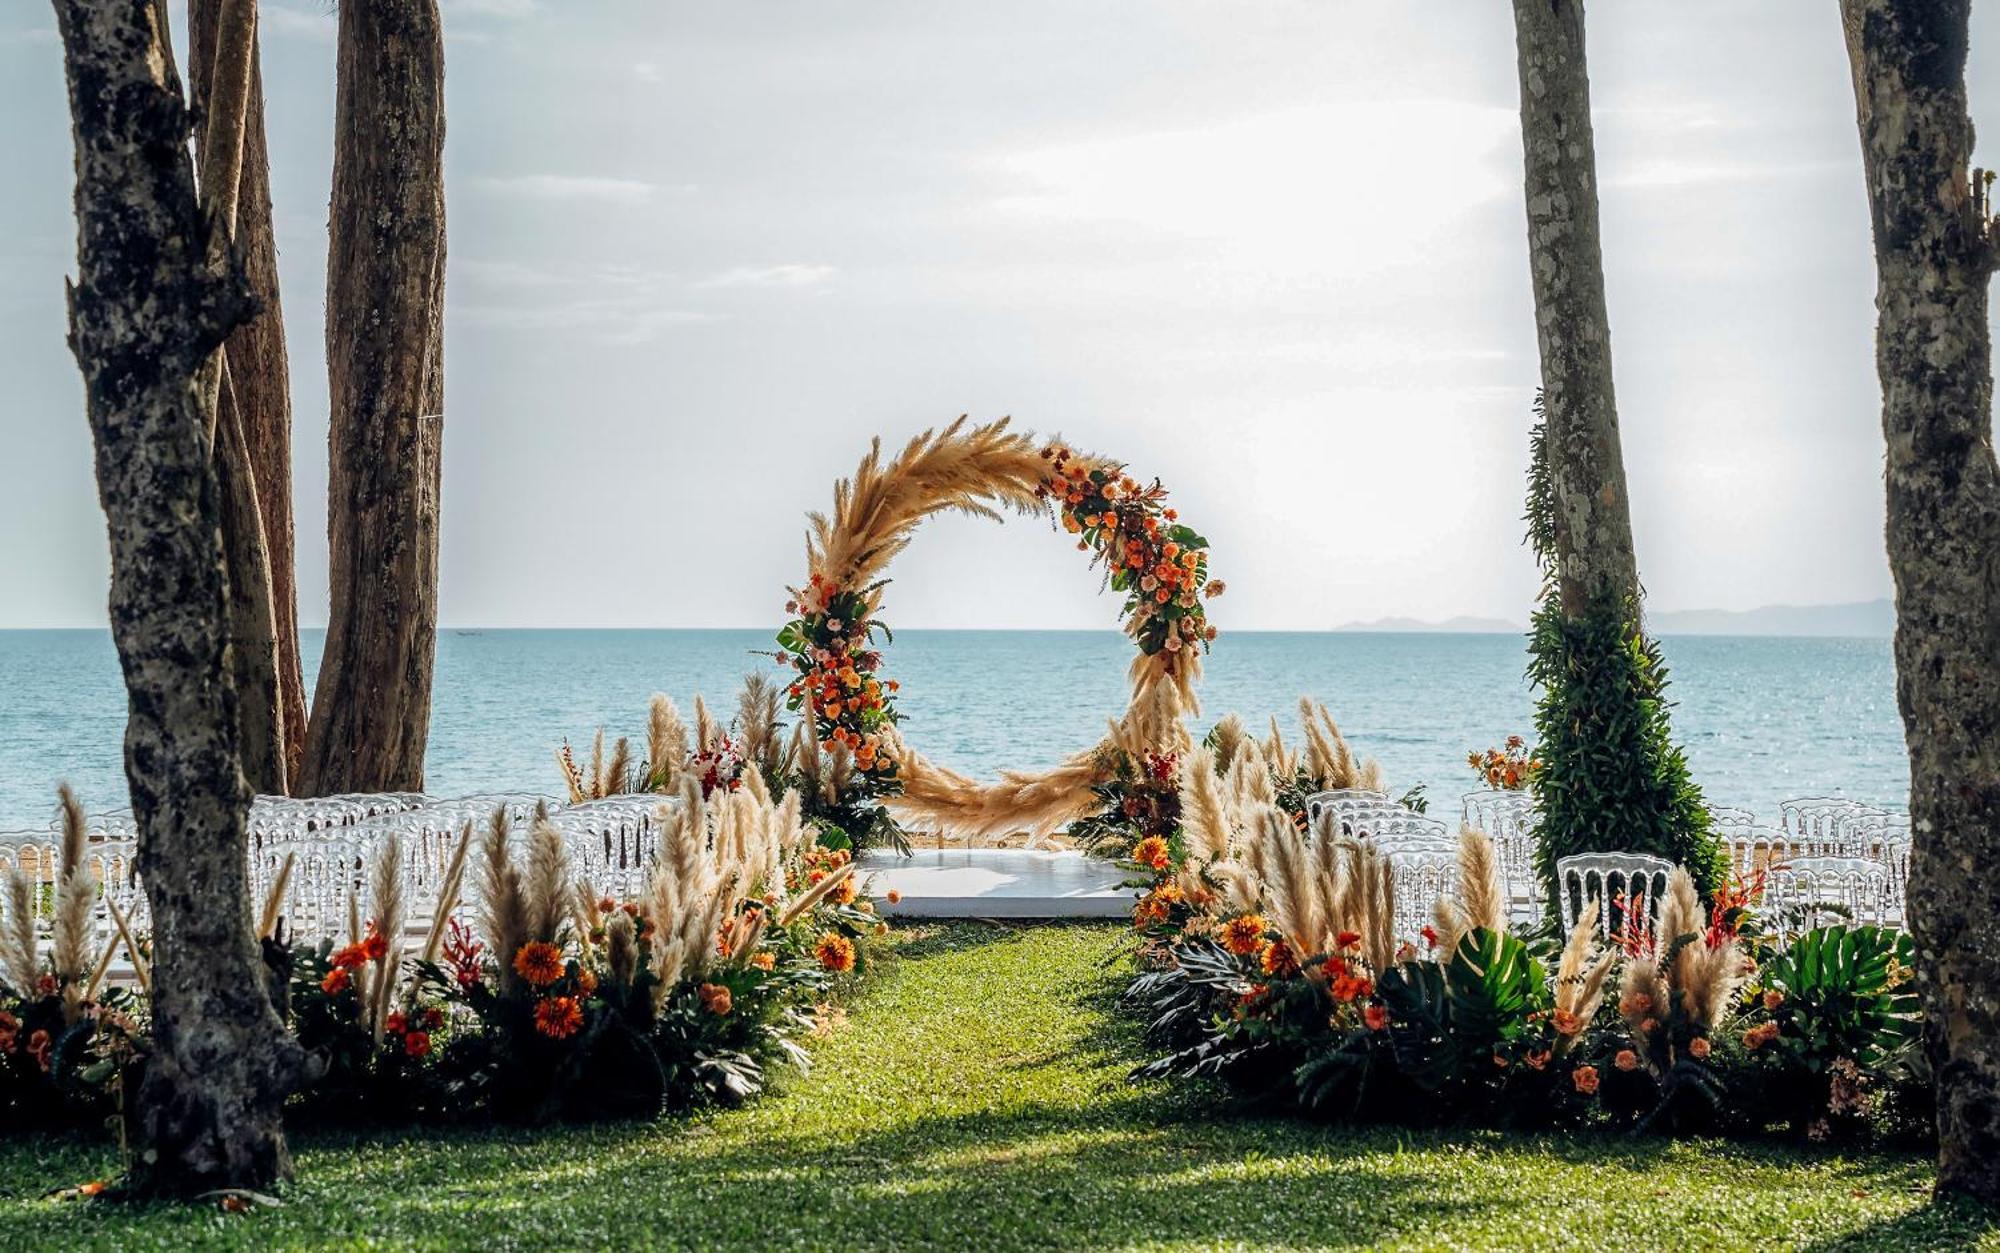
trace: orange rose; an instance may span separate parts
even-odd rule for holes
[[[1586,1096],[1595,1094],[1599,1088],[1600,1078],[1596,1068],[1589,1066],[1581,1066],[1574,1071],[1572,1077],[1575,1089]]]
[[[698,988],[698,996],[704,1009],[718,1017],[727,1016],[733,1008],[733,997],[729,988],[719,984],[705,983]]]

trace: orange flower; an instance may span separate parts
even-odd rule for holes
[[[1363,1009],[1363,1021],[1370,1031],[1382,1031],[1387,1029],[1390,1019],[1389,1011],[1384,1006],[1371,1004]]]
[[[522,945],[513,960],[513,970],[535,988],[545,987],[560,978],[565,970],[560,950],[553,944],[536,941]]]
[[[1296,956],[1286,942],[1281,939],[1265,944],[1260,956],[1260,964],[1266,974],[1276,978],[1288,978],[1298,973],[1301,968]]]
[[[1545,1068],[1552,1055],[1549,1049],[1529,1049],[1524,1055],[1523,1060],[1531,1069],[1539,1071]]]
[[[1637,1054],[1630,1048],[1619,1050],[1614,1058],[1614,1063],[1619,1070],[1629,1072],[1636,1070],[1640,1064]]]
[[[535,1022],[537,1031],[551,1039],[562,1040],[575,1035],[583,1026],[584,1016],[577,999],[573,997],[544,998],[535,1008]]]
[[[1600,1078],[1597,1069],[1590,1066],[1580,1066],[1573,1072],[1572,1077],[1575,1089],[1586,1096],[1595,1094],[1599,1088]]]
[[[835,904],[844,906],[852,904],[858,895],[859,887],[854,877],[850,875],[838,884],[829,894]]]
[[[1766,990],[1763,994],[1762,1002],[1766,1010],[1774,1012],[1783,1005],[1785,998],[1783,991],[1774,988]]]
[[[1332,981],[1331,993],[1336,1000],[1344,1003],[1369,996],[1373,991],[1373,982],[1365,977],[1348,974],[1339,976]]]
[[[703,1008],[718,1017],[727,1016],[733,1008],[733,997],[730,989],[723,985],[704,983],[698,989],[698,995]]]
[[[1712,1047],[1711,1042],[1705,1037],[1696,1037],[1690,1041],[1688,1046],[1690,1054],[1698,1060],[1705,1060],[1711,1055]]]
[[[1778,1025],[1769,1021],[1752,1027],[1743,1034],[1742,1042],[1747,1049],[1754,1051],[1778,1036]]]
[[[352,978],[349,971],[346,967],[337,966],[325,976],[320,985],[323,992],[329,996],[338,995],[349,987]]]
[[[892,888],[887,891],[885,898],[890,905],[899,904],[902,899],[902,893],[897,889]]]
[[[826,970],[837,973],[848,971],[854,967],[856,958],[855,948],[851,941],[838,933],[830,932],[821,938],[815,948],[815,955]]]
[[[587,997],[594,993],[598,985],[598,981],[594,973],[587,969],[579,968],[577,982],[580,994]]]
[[[388,944],[386,938],[376,929],[376,925],[371,922],[368,928],[368,933],[362,942],[361,947],[367,959],[373,961],[379,961],[387,956]]]
[[[1350,930],[1340,932],[1336,937],[1336,948],[1346,948],[1358,945],[1362,937],[1359,933]]]
[[[1231,952],[1239,956],[1246,956],[1260,951],[1267,926],[1265,921],[1260,915],[1248,914],[1233,918],[1226,923],[1222,932],[1224,945]]]
[[[751,965],[760,971],[769,972],[775,968],[775,954],[767,950],[760,950],[751,957]]]
[[[1143,838],[1133,849],[1133,859],[1139,864],[1157,871],[1167,869],[1170,864],[1170,847],[1167,840],[1156,835]]]
[[[1558,1034],[1566,1036],[1576,1035],[1581,1029],[1582,1023],[1574,1012],[1564,1009],[1557,1009],[1554,1015],[1554,1025]]]
[[[334,967],[344,969],[358,967],[368,960],[365,946],[359,942],[345,946],[334,953],[330,961]]]

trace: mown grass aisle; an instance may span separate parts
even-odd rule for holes
[[[816,1053],[815,1071],[749,1108],[689,1122],[546,1131],[308,1140],[299,1150],[300,1179],[281,1208],[246,1215],[44,1200],[41,1191],[108,1172],[110,1157],[96,1148],[10,1143],[0,1150],[0,1247],[353,1244],[510,1247],[1153,1248],[1383,1244],[1435,1247],[1961,1247],[1981,1238],[1970,1213],[1927,1207],[1928,1169],[1914,1158],[1801,1157],[1770,1147],[1335,1130],[1291,1121],[1220,1117],[1215,1099],[1124,1082],[1134,1058],[1128,1030],[1107,1012],[1119,931],[1105,927],[1007,928],[967,924],[909,936],[899,961]]]

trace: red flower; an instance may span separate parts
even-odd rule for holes
[[[47,1030],[35,1030],[29,1038],[27,1050],[37,1063],[41,1070],[45,1072],[49,1070],[52,1050],[52,1040]]]
[[[1437,948],[1440,942],[1438,933],[1433,926],[1426,924],[1421,929],[1420,934],[1429,948]]]
[[[384,1025],[385,1031],[390,1034],[402,1035],[407,1029],[407,1021],[405,1015],[400,1012],[392,1012],[386,1019]]]
[[[1347,948],[1359,944],[1362,937],[1358,932],[1350,931],[1341,931],[1336,938],[1336,948]]]
[[[323,979],[320,985],[322,992],[330,996],[338,995],[347,989],[352,981],[348,968],[336,966]]]
[[[411,1031],[404,1038],[404,1048],[407,1055],[415,1059],[421,1059],[429,1054],[432,1046],[429,1033],[422,1031]]]
[[[1384,1006],[1371,1004],[1363,1009],[1363,1023],[1372,1031],[1385,1031],[1389,1025],[1390,1017],[1389,1011]]]
[[[537,1031],[551,1039],[562,1040],[575,1035],[583,1026],[584,1016],[578,1000],[573,997],[555,997],[544,999],[536,1005],[535,1020]]]

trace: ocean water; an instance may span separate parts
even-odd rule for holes
[[[440,636],[426,788],[442,797],[494,789],[559,790],[552,752],[566,737],[583,749],[596,728],[642,738],[649,694],[666,691],[687,711],[697,691],[726,711],[742,674],[774,663],[755,652],[772,646],[762,631],[446,631]],[[1773,814],[1782,798],[1833,793],[1900,806],[1907,798],[1907,766],[1895,704],[1893,663],[1886,639],[1691,637],[1665,639],[1676,731],[1711,802]],[[1394,791],[1421,782],[1441,801],[1476,787],[1464,754],[1531,730],[1533,694],[1524,682],[1525,646],[1520,636],[1242,632],[1218,640],[1201,685],[1204,725],[1233,710],[1260,728],[1273,713],[1292,736],[1301,693],[1325,700],[1358,752],[1381,760]],[[1112,632],[906,632],[887,650],[886,673],[902,680],[906,735],[931,758],[979,778],[1007,767],[1040,768],[1093,743],[1124,706],[1130,644]],[[107,631],[0,631],[0,830],[40,827],[52,814],[54,782],[70,779],[93,810],[127,804],[120,756],[125,701],[115,654]],[[308,691],[321,637],[307,632]]]

